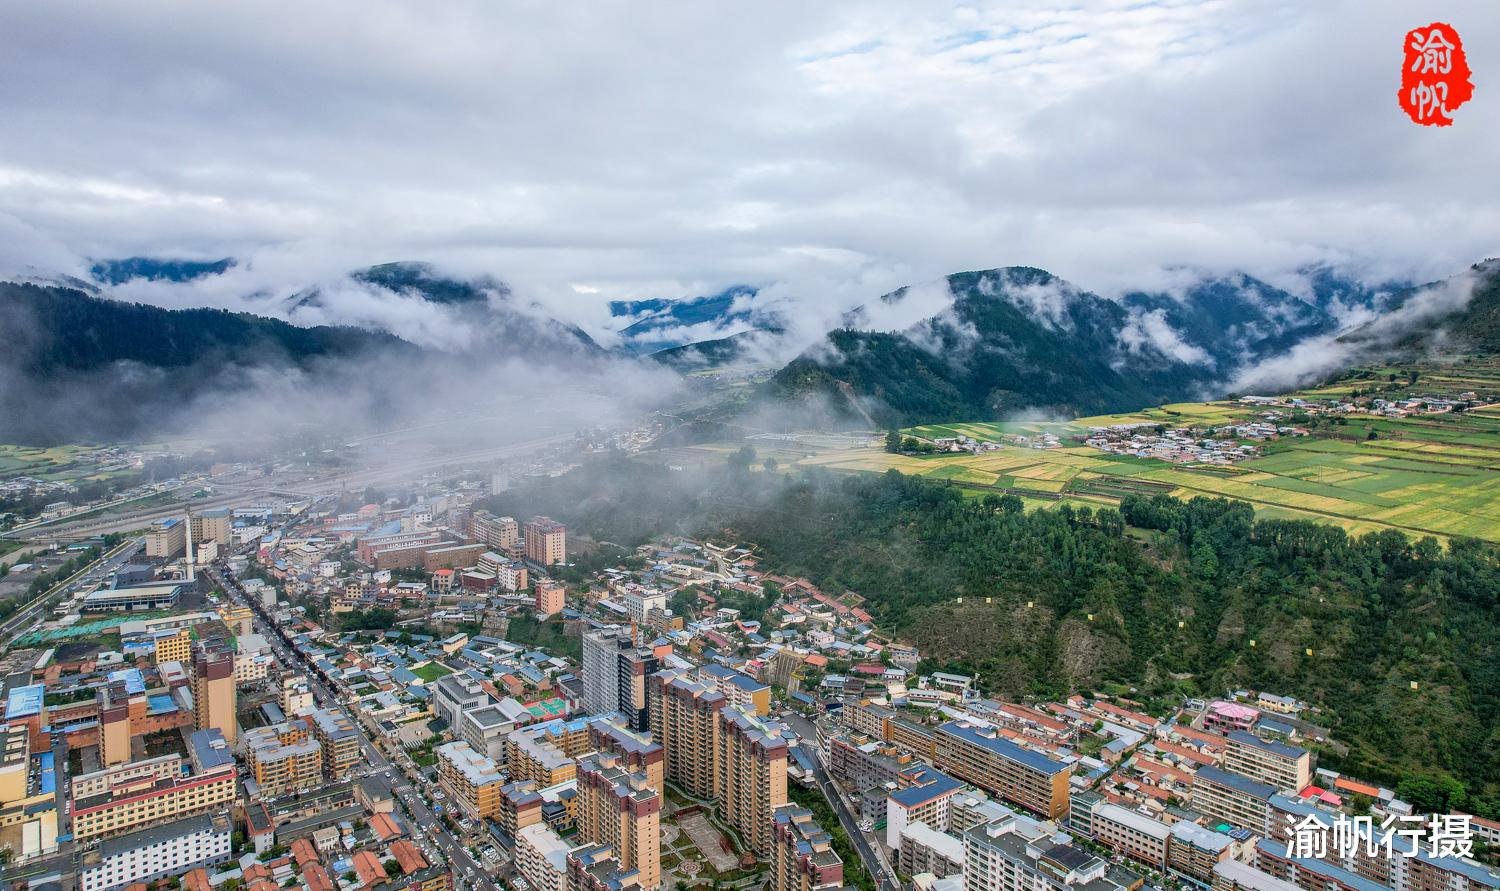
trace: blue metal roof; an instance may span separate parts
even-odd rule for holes
[[[1245,776],[1210,766],[1202,766],[1196,771],[1195,778],[1222,785],[1264,801],[1269,801],[1278,792],[1273,786],[1258,782]]]
[[[27,717],[40,713],[44,695],[44,685],[35,684],[15,688],[11,692],[7,702],[6,711],[7,720]]]
[[[1071,766],[1063,762],[1056,761],[1042,754],[1025,748],[1003,738],[982,735],[976,728],[956,721],[939,726],[939,731],[980,746],[1011,760],[1050,776],[1061,772]]]

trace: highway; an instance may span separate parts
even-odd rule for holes
[[[24,541],[72,540],[108,533],[140,529],[160,520],[213,508],[245,506],[273,497],[314,498],[395,480],[409,480],[427,471],[460,464],[509,458],[572,440],[574,434],[568,433],[536,438],[514,443],[424,458],[395,460],[372,467],[329,476],[313,475],[294,480],[285,472],[272,478],[239,480],[198,480],[179,488],[211,488],[236,491],[129,512],[70,521],[65,517],[11,530],[0,535]]]
[[[397,754],[400,764],[393,763],[371,739],[364,725],[325,682],[319,672],[294,646],[257,600],[248,597],[222,565],[217,565],[204,573],[239,605],[249,607],[256,615],[263,634],[274,649],[280,664],[305,675],[320,706],[340,711],[348,718],[360,737],[361,747],[371,768],[365,775],[380,775],[406,806],[415,824],[413,833],[420,839],[430,840],[449,862],[456,888],[478,891],[504,891],[501,887],[470,854],[464,842],[453,835],[432,811],[424,796],[417,792],[425,782],[415,763],[403,751]],[[394,772],[399,770],[404,776],[398,779]],[[486,835],[485,844],[494,844]]]
[[[144,539],[134,538],[122,542],[97,560],[57,583],[39,596],[23,606],[14,614],[0,624],[0,638],[6,642],[7,646],[45,615],[48,602],[58,592],[74,582],[104,580],[134,555],[144,543]]]

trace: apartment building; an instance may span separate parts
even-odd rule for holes
[[[576,779],[576,759],[594,750],[590,735],[588,719],[580,719],[558,719],[517,729],[507,735],[505,745],[507,770],[513,780],[530,779],[543,788]]]
[[[511,553],[516,553],[519,545],[519,525],[514,518],[496,516],[490,512],[481,510],[474,513],[470,521],[470,537],[488,547]]]
[[[756,853],[764,858],[772,848],[771,829],[773,810],[787,803],[787,766],[789,750],[781,725],[767,723],[742,707],[726,706],[719,713],[718,747],[715,762],[715,793],[718,811]]]
[[[727,705],[727,697],[712,686],[691,680],[684,672],[664,671],[648,677],[649,692],[650,726],[652,737],[662,748],[666,778],[679,785],[691,796],[710,799],[715,793],[715,770],[714,753],[718,751],[719,711]]]
[[[964,789],[964,783],[924,764],[916,764],[898,778],[899,788],[887,795],[885,812],[888,848],[898,849],[903,828],[919,822],[935,829],[946,829],[949,824],[948,814],[951,801]]]
[[[78,842],[126,833],[148,824],[169,822],[189,815],[226,809],[236,795],[236,775],[234,758],[222,735],[214,730],[199,730],[190,735],[189,750],[193,769],[189,775],[180,770],[180,761],[173,763],[174,771],[158,760],[122,765],[83,775],[74,779],[72,806],[73,835]]]
[[[188,627],[155,632],[152,636],[154,655],[154,663],[158,666],[165,662],[177,662],[187,665],[191,657],[192,634]]]
[[[535,517],[525,524],[525,553],[528,560],[544,566],[566,563],[566,527],[548,517]]]
[[[1218,864],[1214,867],[1211,885],[1212,891],[1301,891],[1298,885],[1284,879],[1278,878],[1245,863],[1231,859]]]
[[[78,891],[112,891],[137,883],[149,883],[161,878],[176,876],[193,869],[227,862],[231,856],[231,825],[227,814],[205,814],[178,820],[102,841],[96,850],[85,853],[78,871]]]
[[[1013,817],[972,827],[963,833],[965,891],[1072,891],[1077,888],[1087,888],[1091,891],[1133,891],[1143,880],[1137,874],[1081,847],[1059,842],[1044,827]]]
[[[279,696],[279,703],[284,715],[289,717],[303,714],[315,709],[315,700],[305,676],[301,675],[289,675],[282,678],[282,684]]]
[[[542,811],[544,800],[533,780],[519,780],[501,786],[498,813],[494,818],[504,832],[512,838],[517,838],[520,831],[532,825],[541,823],[543,819]]]
[[[898,778],[916,762],[911,753],[897,746],[857,733],[839,733],[827,740],[828,770],[830,776],[848,790],[858,793],[874,787],[897,782]]]
[[[564,884],[567,891],[629,891],[639,887],[638,877],[634,870],[624,868],[616,858],[614,849],[607,845],[590,845],[577,848],[567,854],[567,873]]]
[[[1433,857],[1425,843],[1417,844],[1394,829],[1382,831],[1378,822],[1361,833],[1365,841],[1346,857],[1331,842],[1324,857],[1317,861],[1298,861],[1296,874],[1288,871],[1303,888],[1311,887],[1319,875],[1333,876],[1316,863],[1337,868],[1352,876],[1398,891],[1495,891],[1500,888],[1500,870],[1454,856]],[[1281,847],[1258,848],[1255,853],[1257,864],[1271,870],[1276,853],[1290,843],[1292,828],[1310,819],[1320,824],[1331,834],[1336,815],[1290,796],[1277,794],[1270,801],[1271,816],[1265,839]],[[1330,885],[1325,891],[1335,891]]]
[[[534,607],[538,618],[545,619],[562,612],[566,604],[565,590],[560,583],[537,581],[534,591]],[[519,584],[513,582],[509,590],[518,590],[526,586],[524,565],[518,568],[520,575]],[[502,587],[506,584],[505,578],[500,576]]]
[[[928,872],[936,877],[943,877],[962,874],[964,855],[963,841],[958,837],[938,830],[921,821],[906,825],[901,831],[896,854],[897,870],[904,875],[915,875]]]
[[[1159,869],[1165,868],[1168,858],[1168,848],[1171,835],[1170,828],[1164,823],[1126,808],[1110,803],[1101,803],[1094,808],[1092,815],[1092,836],[1094,840],[1116,852]]]
[[[262,798],[272,799],[321,785],[324,779],[324,751],[319,741],[315,739],[308,724],[300,718],[249,730],[244,735],[247,765]]]
[[[360,737],[351,720],[344,713],[326,709],[311,712],[308,716],[314,738],[321,745],[324,769],[330,778],[337,779],[347,776],[362,760]]]
[[[1194,774],[1191,807],[1211,819],[1260,833],[1267,832],[1271,797],[1277,793],[1277,788],[1242,775],[1209,766],[1202,766]]]
[[[657,888],[661,881],[661,844],[660,819],[662,794],[650,786],[645,775],[627,770],[620,757],[611,753],[597,753],[580,759],[577,770],[577,828],[579,841],[585,844],[607,844],[614,848],[621,866],[636,871],[638,884],[643,889]]]
[[[1279,790],[1298,792],[1310,784],[1312,771],[1311,755],[1309,751],[1282,743],[1262,739],[1244,730],[1234,730],[1227,734],[1222,765],[1224,769],[1272,786]]]
[[[997,734],[993,730],[961,721],[952,721],[937,727],[934,765],[946,773],[1051,819],[1058,819],[1067,814],[1072,766],[1021,746]]]
[[[567,857],[570,847],[549,827],[539,822],[526,826],[513,835],[515,842],[515,866],[534,891],[566,891]]]
[[[697,679],[716,688],[725,695],[729,704],[741,707],[758,715],[769,715],[771,700],[771,686],[744,674],[714,663],[704,663],[697,668]]]
[[[156,523],[146,532],[145,556],[169,559],[185,554],[187,538],[187,527],[182,519],[173,517]]]
[[[439,784],[470,819],[477,821],[499,815],[501,790],[506,780],[494,761],[470,748],[466,742],[456,741],[437,747]]]
[[[628,770],[644,774],[649,786],[661,793],[665,794],[664,750],[646,734],[640,734],[610,720],[596,719],[589,722],[590,743],[599,751],[612,753],[619,756]]]
[[[234,676],[234,658],[228,651],[220,647],[200,643],[194,647],[193,662],[193,697],[196,726],[199,730],[213,729],[219,731],[227,742],[234,744],[238,729],[236,707],[237,691]]]
[[[616,625],[587,631],[583,636],[582,647],[581,672],[584,688],[582,705],[588,714],[603,715],[617,711],[619,707],[619,663],[618,654],[621,648],[630,646],[628,629]]]
[[[497,704],[491,704],[465,711],[459,725],[455,728],[460,736],[474,750],[498,762],[505,762],[505,736],[516,729],[516,720],[511,717]]]
[[[843,862],[833,850],[831,835],[815,821],[812,810],[788,804],[775,809],[773,817],[769,891],[817,891],[840,888],[843,882]]]
[[[233,522],[232,511],[228,508],[207,509],[189,516],[189,533],[194,544],[209,541],[221,545],[230,545],[233,541]]]
[[[1213,870],[1219,863],[1236,855],[1238,844],[1231,836],[1210,830],[1189,821],[1182,820],[1173,824],[1170,828],[1167,865],[1169,869],[1205,884],[1212,883]]]
[[[935,764],[937,740],[933,728],[899,717],[894,717],[885,724],[887,733],[886,740],[891,743],[911,752],[926,763]]]

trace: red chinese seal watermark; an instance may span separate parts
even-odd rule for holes
[[[1471,74],[1460,39],[1456,31],[1447,23],[1435,22],[1424,27],[1413,29],[1406,34],[1399,101],[1402,108],[1415,123],[1426,126],[1452,126],[1452,112],[1472,97],[1473,85],[1469,79]]]

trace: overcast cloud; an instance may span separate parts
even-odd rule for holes
[[[418,258],[455,272],[492,275],[594,332],[605,327],[608,298],[710,294],[736,282],[760,286],[768,299],[815,305],[826,317],[895,287],[966,269],[1035,264],[1101,293],[1168,282],[1179,265],[1273,277],[1308,262],[1328,261],[1374,277],[1439,278],[1500,251],[1500,186],[1488,170],[1500,153],[1500,21],[1491,2],[1083,2],[1055,11],[1042,4],[830,3],[260,3],[142,2],[111,4],[3,0],[0,16],[0,271],[80,269],[86,258],[143,255],[241,259],[229,280],[188,296],[143,291],[144,299],[232,304],[254,291],[280,293],[371,263]],[[1415,127],[1395,105],[1403,33],[1436,18],[1453,23],[1465,41],[1477,91],[1449,129]]]

